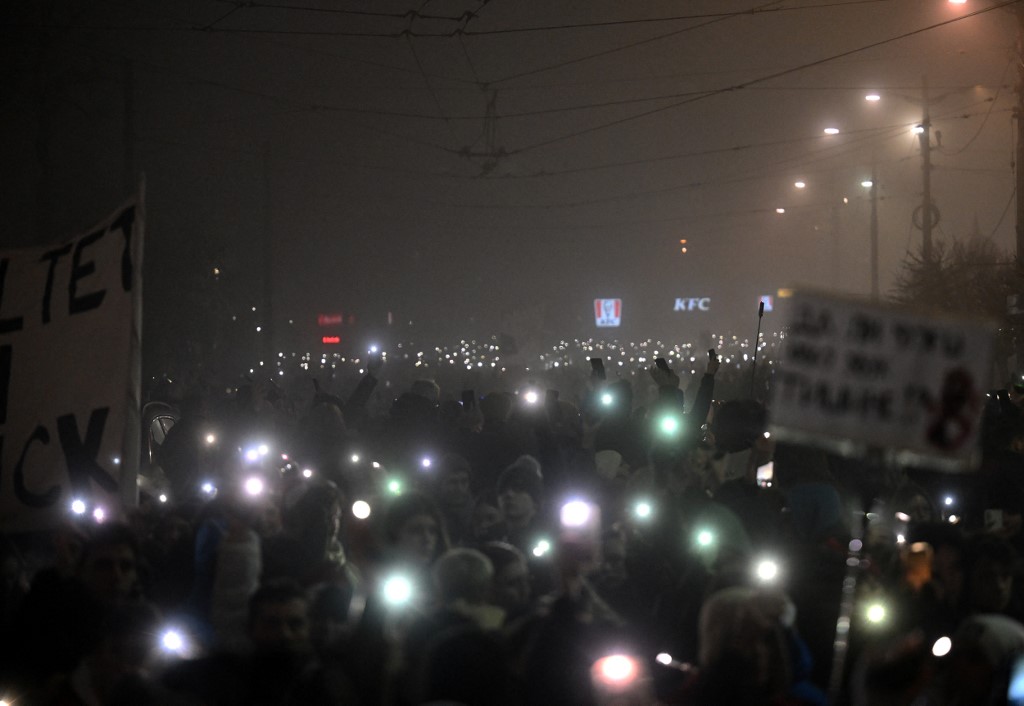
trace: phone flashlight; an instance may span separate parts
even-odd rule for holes
[[[586,525],[591,518],[592,508],[590,504],[580,500],[575,500],[565,503],[562,507],[560,513],[560,519],[563,526],[569,528],[580,528]]]
[[[594,683],[606,689],[615,691],[628,689],[636,682],[641,672],[639,665],[633,657],[621,654],[615,654],[598,659],[591,668],[591,675]]]
[[[388,492],[394,495],[399,495],[402,491],[402,484],[400,480],[396,479],[391,479],[387,484],[387,488]]]
[[[208,481],[201,484],[200,489],[205,495],[211,496],[211,497],[215,495],[217,490],[213,483]]]
[[[710,548],[714,542],[714,535],[709,529],[702,529],[697,532],[695,537],[698,547],[704,549]]]
[[[162,503],[167,503],[168,501],[168,497],[165,493],[161,493],[158,497],[159,502]]]
[[[674,660],[670,654],[662,652],[657,655],[655,659],[659,663],[663,665],[667,666],[671,665]]]
[[[887,615],[886,607],[880,602],[875,601],[870,603],[865,607],[864,614],[867,621],[873,625],[880,625],[885,622]]]
[[[661,418],[659,422],[659,427],[663,434],[670,436],[675,434],[679,431],[680,425],[679,418],[669,415]]]
[[[761,559],[755,566],[755,574],[758,580],[762,583],[772,583],[779,577],[779,566],[773,559]]]
[[[167,629],[161,634],[160,641],[160,645],[163,650],[168,653],[182,656],[186,650],[187,643],[184,635],[179,631],[175,629]]]
[[[551,552],[551,545],[549,541],[542,539],[535,544],[531,552],[535,557],[540,558]]]
[[[368,502],[361,500],[356,500],[352,506],[352,515],[358,519],[365,520],[371,515],[371,507]]]
[[[413,596],[413,585],[408,577],[401,575],[393,575],[384,580],[382,590],[383,598],[387,604],[393,607],[401,607],[407,605],[411,600]]]
[[[614,401],[614,396],[610,393],[606,392],[601,395],[600,399],[602,406],[608,407],[612,405]]]
[[[944,501],[944,505],[948,507],[951,507],[954,503],[954,498],[951,496],[945,496]]]
[[[932,650],[932,654],[936,657],[943,657],[949,654],[952,648],[952,640],[947,636],[941,636],[933,643]],[[1024,696],[1024,692],[1020,695]]]
[[[429,469],[432,465],[432,461],[430,457],[425,457],[422,458],[420,463],[422,468]]]
[[[97,523],[101,523],[105,521],[106,517],[106,511],[101,507],[96,507],[93,511],[92,515],[94,519]]]
[[[205,437],[205,443],[208,445],[212,445],[216,443],[217,439],[216,435],[212,433],[208,433]]]
[[[247,494],[254,497],[261,495],[264,491],[264,483],[261,478],[254,476],[247,479],[244,484],[244,489]]]
[[[350,459],[353,464],[355,464],[359,463],[360,459],[360,455],[355,453],[351,455]]]
[[[312,469],[306,468],[307,469],[303,469],[302,474],[304,478],[310,478],[314,475]]]
[[[371,345],[369,352],[374,354],[378,353],[379,349],[377,345]]]
[[[534,390],[528,390],[524,395],[524,399],[527,404],[534,405],[538,403],[539,399],[539,394]]]
[[[653,512],[653,507],[648,501],[639,501],[634,506],[634,513],[637,518],[645,520],[650,518]]]
[[[86,503],[82,500],[77,498],[71,501],[70,508],[73,514],[78,515],[84,515],[87,509]]]

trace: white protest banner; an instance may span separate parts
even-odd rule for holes
[[[140,440],[139,417],[143,205],[141,196],[121,208],[96,227],[62,242],[44,247],[0,252],[0,531],[27,531],[45,529],[66,518],[75,499],[75,510],[111,517],[135,501]]]
[[[788,322],[781,359],[774,377],[771,405],[772,425],[785,436],[851,453],[875,447],[902,463],[921,463],[949,469],[967,466],[975,450],[993,346],[993,329],[982,322],[927,317],[892,307],[862,301],[798,292],[790,301]]]

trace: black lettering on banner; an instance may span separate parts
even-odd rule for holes
[[[61,445],[66,461],[72,491],[76,494],[87,494],[90,489],[90,479],[96,482],[107,492],[117,491],[118,483],[96,462],[110,408],[94,409],[90,416],[84,441],[80,438],[74,414],[63,415],[57,419],[57,427]]]
[[[0,346],[0,424],[5,424],[6,422],[12,365],[12,353],[13,347],[9,345]]]
[[[890,420],[893,415],[891,391],[886,390],[877,392],[870,389],[860,389],[845,385],[836,387],[825,381],[814,381],[806,376],[786,371],[777,374],[777,393],[784,401],[793,402],[803,408],[810,408],[816,412],[835,416],[853,414],[862,419]]]
[[[941,342],[943,351],[948,358],[957,359],[963,356],[966,343],[966,338],[963,334],[947,333],[942,336]]]
[[[17,316],[6,318],[0,318],[0,334],[7,333],[22,330],[24,321],[22,316]],[[2,311],[3,294],[5,290],[6,278],[9,262],[9,258],[0,259],[0,311]]]
[[[38,494],[31,491],[25,485],[24,463],[29,449],[33,442],[38,442],[44,445],[48,445],[50,440],[50,434],[44,426],[38,425],[23,447],[18,461],[15,467],[13,482],[15,495],[23,504],[33,508],[42,508],[51,506],[56,503],[60,496],[61,491],[59,486],[51,486],[45,493]]]
[[[889,367],[888,362],[885,358],[878,357],[856,352],[851,352],[847,354],[847,371],[858,376],[872,378],[884,378],[888,372]]]
[[[94,273],[96,268],[93,260],[82,264],[81,259],[84,249],[101,239],[106,231],[99,230],[81,238],[76,245],[72,260],[72,268],[69,281],[69,314],[82,313],[99,307],[105,297],[106,291],[101,290],[78,296],[77,289],[79,280]]]
[[[819,311],[808,305],[804,305],[799,311],[791,328],[792,335],[814,337],[823,336],[831,333],[833,326],[831,314],[826,310]]]
[[[72,243],[67,244],[43,254],[41,260],[50,260],[42,305],[42,321],[45,325],[51,321],[51,298],[56,266],[59,259],[71,252]]]
[[[910,329],[905,324],[895,324],[893,328],[893,334],[896,344],[901,348],[909,347],[912,336]]]
[[[835,358],[835,350],[831,347],[820,347],[810,344],[795,342],[790,346],[789,357],[791,361],[804,367],[818,367],[827,368],[832,366]]]
[[[135,219],[135,206],[131,206],[122,211],[114,222],[112,223],[111,228],[120,228],[123,234],[124,240],[124,244],[121,263],[121,279],[123,291],[128,292],[132,290],[133,268],[131,256],[131,247],[132,231]]]
[[[883,339],[884,330],[881,322],[875,318],[861,314],[854,314],[851,318],[849,322],[847,334],[847,339],[860,343],[874,343],[879,342]]]

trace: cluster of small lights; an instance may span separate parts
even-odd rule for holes
[[[537,369],[544,370],[581,368],[589,370],[589,359],[595,357],[604,358],[606,368],[619,368],[618,376],[633,376],[645,374],[656,358],[664,357],[676,373],[693,375],[703,372],[704,355],[709,342],[673,344],[650,338],[638,341],[628,341],[574,338],[560,341],[548,347],[535,358]],[[387,360],[389,366],[412,366],[428,374],[436,370],[459,369],[471,370],[484,369],[499,373],[507,372],[507,362],[495,335],[485,340],[461,340],[458,344],[418,350],[416,344],[408,341],[396,344],[395,349]],[[281,350],[275,358],[278,376],[296,368],[300,371],[350,371],[365,374],[366,361],[361,358],[326,352],[285,353]],[[712,335],[712,339],[724,365],[734,364],[738,367],[750,360],[750,355],[744,358],[744,349],[752,352],[753,344],[750,339]],[[758,360],[770,365],[781,334],[761,335]],[[217,437],[210,433],[206,439],[209,445],[216,443]],[[250,460],[257,460],[257,454],[252,452]],[[781,207],[776,210],[781,214],[787,209]],[[249,368],[249,374],[255,374],[255,368]],[[380,353],[387,357],[387,350]]]

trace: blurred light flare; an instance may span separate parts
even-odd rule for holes
[[[371,507],[368,502],[361,500],[356,500],[352,506],[352,515],[358,519],[365,520],[371,515]]]
[[[606,685],[616,687],[626,686],[636,679],[639,673],[639,669],[635,659],[626,655],[616,654],[599,659],[594,663],[593,670],[595,677]]]
[[[401,606],[406,604],[411,600],[413,593],[413,588],[412,583],[406,576],[396,575],[386,579],[383,585],[383,595],[386,602],[391,605],[396,606]]]
[[[591,508],[589,504],[581,500],[573,500],[564,504],[561,509],[560,514],[561,523],[567,527],[580,527],[586,524],[590,520],[591,514]]]
[[[936,657],[943,657],[949,654],[952,648],[952,640],[947,636],[942,636],[936,640],[932,647],[932,654]]]
[[[764,583],[768,583],[777,579],[779,574],[779,566],[774,560],[768,559],[762,559],[756,564],[755,571],[758,580]]]
[[[866,607],[865,612],[865,616],[868,621],[869,622],[875,625],[879,625],[885,621],[887,617],[887,611],[885,606],[877,602],[873,602]]]
[[[257,496],[263,493],[264,489],[264,483],[262,479],[254,476],[247,479],[244,484],[245,492],[251,496]]]

